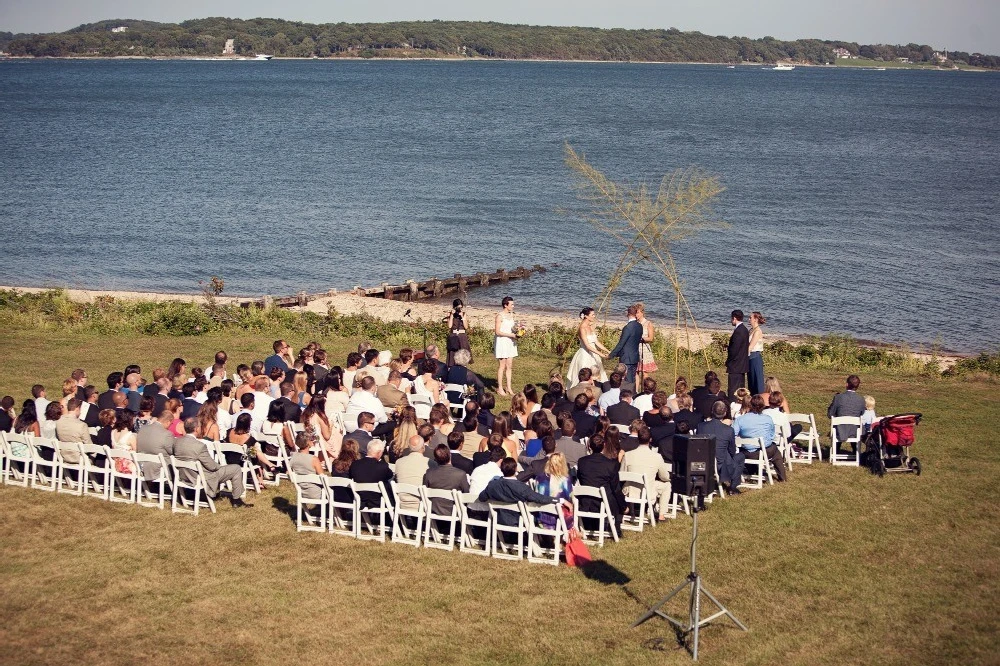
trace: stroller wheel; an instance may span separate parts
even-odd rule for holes
[[[910,459],[908,466],[918,477],[921,473],[921,464],[918,458],[915,457]]]
[[[872,467],[873,471],[877,476],[882,477],[886,474],[886,466],[880,455],[873,455],[873,463]]]

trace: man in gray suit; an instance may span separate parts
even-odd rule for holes
[[[556,451],[561,453],[566,457],[567,463],[571,471],[571,475],[575,477],[575,470],[578,460],[583,456],[587,455],[586,446],[580,442],[574,439],[576,432],[576,424],[574,420],[568,416],[563,420],[560,438],[556,440]]]
[[[174,416],[165,409],[157,416],[155,420],[140,428],[136,436],[138,452],[155,455],[162,454],[165,461],[174,453],[175,436],[167,429]],[[148,478],[158,478],[160,471],[160,465],[156,463],[143,463],[143,475]]]
[[[846,379],[846,391],[835,395],[828,409],[828,417],[832,418],[841,416],[860,417],[866,409],[864,398],[856,392],[860,386],[861,381],[858,376],[852,374]],[[857,435],[858,427],[849,425],[837,426],[837,441],[843,441]],[[857,445],[852,445],[852,452],[857,449]]]
[[[195,438],[192,434],[197,426],[197,420],[195,416],[184,420],[185,435],[174,442],[174,457],[179,460],[186,461],[197,461],[203,468],[207,487],[206,492],[213,500],[218,496],[220,485],[227,481],[232,481],[232,507],[237,508],[248,508],[254,506],[243,501],[245,492],[243,468],[237,464],[221,465],[212,457],[204,443]],[[194,482],[194,478],[186,477],[190,472],[186,470],[179,470],[183,480],[187,482]]]
[[[729,415],[729,406],[722,400],[715,402],[712,407],[711,418],[697,425],[697,435],[715,436],[716,442],[716,460],[718,469],[719,479],[729,493],[736,495],[742,493],[738,488],[742,480],[742,473],[745,462],[745,454],[742,450],[738,450],[735,445],[735,432],[732,426],[721,421]]]

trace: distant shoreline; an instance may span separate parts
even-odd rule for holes
[[[752,63],[748,62],[734,63],[695,61],[609,60],[567,59],[467,57],[443,55],[438,57],[417,56],[411,57],[390,56],[384,57],[334,56],[319,58],[287,56],[273,56],[271,60],[291,61],[356,62],[444,62],[455,63],[466,62],[497,63],[501,62],[542,63],[660,65],[686,65],[770,69],[779,64],[786,64],[798,68],[874,71],[875,66],[863,65],[829,65],[799,62]],[[1,56],[0,61],[9,60],[129,61],[133,60],[215,62],[264,62],[248,56],[149,56],[137,55],[107,56],[97,55],[91,56],[74,55],[70,56]],[[885,70],[900,71],[965,72],[992,72],[999,71],[976,67],[954,68],[908,65],[894,65],[886,62]]]
[[[326,314],[331,307],[338,313],[346,315],[367,314],[383,321],[441,321],[450,309],[450,299],[409,302],[359,296],[353,293],[332,291],[331,295],[311,301],[306,306],[286,308],[292,311]],[[147,292],[92,289],[73,289],[58,287],[29,287],[0,285],[0,290],[16,290],[29,293],[38,293],[53,290],[63,290],[72,301],[91,302],[100,297],[110,297],[123,300],[201,302],[205,296],[200,293]],[[517,316],[529,329],[540,329],[556,324],[572,328],[579,324],[578,316],[573,312],[528,310],[520,311]],[[466,305],[470,326],[492,328],[497,309],[478,305],[473,302]],[[696,350],[710,344],[714,334],[730,335],[730,328],[699,327],[698,335],[690,333],[691,347]],[[817,335],[803,334],[784,334],[767,331],[765,335],[769,342],[782,340],[794,345],[804,344]],[[949,368],[959,360],[976,355],[941,350],[936,356],[942,370]],[[899,346],[878,341],[854,338],[859,346],[870,348],[902,351]],[[654,321],[658,333],[668,338],[678,338],[673,327],[666,322]],[[224,295],[216,298],[221,304],[231,304],[260,297]],[[928,362],[933,355],[926,352],[907,351],[912,356]],[[613,327],[624,325],[623,319],[610,318],[602,324]],[[687,334],[680,332],[678,345],[687,346]]]

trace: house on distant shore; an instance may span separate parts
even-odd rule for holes
[[[222,53],[224,55],[235,55],[234,44],[235,39],[227,39]]]
[[[946,50],[944,53],[936,52],[933,53],[932,58],[936,61],[940,63],[946,62],[948,59]]]
[[[127,31],[128,30],[128,26],[119,26],[111,28],[111,32],[114,33],[122,33]]]
[[[833,50],[833,51],[837,59],[856,59],[859,57],[853,54],[844,47],[839,47]]]
[[[911,62],[909,58],[907,57],[899,57],[895,59],[897,62],[905,64],[910,64]]]

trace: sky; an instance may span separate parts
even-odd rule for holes
[[[268,17],[316,23],[339,22],[381,22],[399,20],[492,20],[506,23],[635,28],[676,28],[713,35],[760,37],[768,35],[781,39],[818,38],[870,43],[904,44],[912,42],[943,49],[1000,54],[1000,0],[781,0],[547,0],[519,0],[487,1],[465,0],[369,0],[365,2],[336,0],[285,0],[281,3],[245,0],[0,0],[0,30],[19,32],[56,32],[103,19],[126,18],[171,22],[214,16],[241,18]]]

